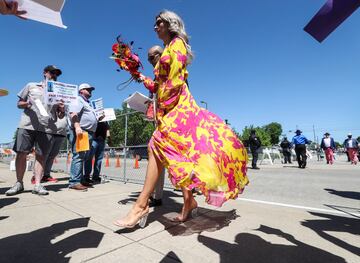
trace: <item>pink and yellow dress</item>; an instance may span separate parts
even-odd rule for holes
[[[198,106],[189,91],[186,80],[188,74],[186,69],[187,53],[183,40],[179,38],[174,38],[169,45],[165,47],[164,51],[154,70],[155,81],[145,77],[144,86],[157,95],[157,109],[156,113],[157,127],[152,136],[149,145],[157,157],[168,170],[171,182],[177,187],[184,187],[188,189],[198,188],[204,193],[207,203],[220,207],[227,199],[235,199],[248,183],[246,163],[248,159],[246,149],[230,128],[216,115]]]

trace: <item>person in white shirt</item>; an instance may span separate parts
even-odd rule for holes
[[[327,131],[324,135],[323,139],[322,137],[321,147],[324,151],[326,156],[327,164],[333,164],[334,160],[334,151],[336,147],[335,144],[334,139],[330,137],[330,135]]]
[[[357,152],[358,152],[359,144],[358,146],[359,142],[356,139],[352,138],[352,134],[350,132],[348,135],[348,139],[346,139],[344,143],[344,147],[346,148],[349,158],[351,162],[351,164],[355,164],[356,165],[358,161]]]

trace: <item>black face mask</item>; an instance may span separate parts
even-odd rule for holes
[[[348,139],[351,139],[352,137],[353,136],[348,136]]]

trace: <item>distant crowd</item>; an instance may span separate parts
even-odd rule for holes
[[[303,134],[301,130],[296,130],[295,135],[290,142],[285,136],[280,143],[280,145],[284,158],[284,163],[292,163],[291,157],[293,148],[295,150],[296,158],[299,168],[304,169],[307,163],[307,149],[306,145],[311,143]],[[336,147],[334,139],[331,137],[329,132],[326,132],[323,137],[321,141],[320,145],[317,146],[317,152],[319,160],[324,153],[326,160],[327,164],[334,164],[334,154]],[[359,141],[353,137],[351,133],[349,133],[343,143],[343,148],[346,154],[347,154],[348,162],[355,165],[358,163],[360,156],[360,152]],[[248,144],[250,151],[252,155],[252,169],[260,169],[257,165],[258,157],[262,144],[260,138],[256,135],[256,131],[252,130],[249,137]]]

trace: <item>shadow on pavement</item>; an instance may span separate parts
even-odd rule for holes
[[[348,191],[339,191],[332,189],[325,188],[324,190],[325,190],[331,194],[337,195],[342,197],[347,198],[358,200],[360,200],[360,192]]]
[[[67,183],[65,184],[54,184],[46,185],[45,188],[49,191],[56,192],[63,191],[61,190],[65,189],[67,190],[69,186],[69,184]]]
[[[10,185],[10,186],[2,188],[0,188],[0,195],[5,195],[5,192],[10,189],[13,185]],[[32,190],[27,189],[29,190],[25,190],[19,194],[28,193],[32,192]]]
[[[178,222],[173,222],[172,220],[182,208],[182,203],[177,202],[174,198],[181,198],[182,202],[182,193],[174,191],[164,191],[163,198],[163,206],[154,207],[154,211],[150,213],[147,221],[147,225],[155,221],[157,221],[164,225],[166,231],[167,231],[174,236],[186,236],[194,234],[199,234],[203,232],[213,232],[221,229],[227,226],[234,220],[239,217],[234,209],[229,211],[218,211],[200,207],[196,218],[190,218],[185,222],[182,223]],[[118,203],[122,205],[135,202],[140,192],[132,192],[129,197],[121,200]],[[115,232],[121,234],[134,232],[139,229],[138,225],[130,229],[121,229]]]
[[[345,206],[334,205],[330,205],[324,204],[324,206],[326,206],[332,209],[339,211],[348,215],[352,217],[360,219],[360,207],[357,208]]]
[[[160,261],[159,262],[159,263],[163,263],[176,262],[182,262],[178,257],[173,251],[171,251]]]
[[[306,221],[301,223],[302,225],[311,229],[316,232],[319,236],[336,245],[356,255],[360,256],[360,247],[352,245],[343,240],[336,237],[325,232],[342,232],[351,234],[356,235],[360,235],[360,220],[358,219],[338,216],[312,212],[308,212],[311,214],[318,217],[322,217],[323,219],[306,220]]]
[[[275,244],[267,241],[256,235],[248,233],[240,233],[235,238],[235,244],[200,235],[198,237],[198,241],[217,253],[219,254],[221,263],[230,262],[236,262],[269,263],[269,262],[284,263],[298,262],[305,263],[341,263],[346,261],[342,258],[320,249],[301,242],[295,239],[292,235],[283,232],[280,230],[262,225],[256,230],[267,234],[274,235],[281,237],[292,243],[291,245]]]
[[[232,220],[234,220],[239,217],[236,213],[236,210],[234,209],[230,211],[219,211],[202,208],[200,208],[199,214],[196,218],[190,219],[182,223],[173,223],[174,225],[165,229],[173,236],[186,236],[194,234],[200,234],[203,232],[214,232],[223,228],[229,226]],[[164,220],[171,222],[169,218],[164,216],[158,220],[166,226]]]
[[[68,181],[69,179],[69,177],[54,177],[59,181]]]
[[[0,209],[4,207],[12,204],[17,202],[20,199],[16,197],[11,197],[9,198],[1,198],[0,201]]]
[[[125,205],[129,203],[135,203],[135,202],[140,194],[140,192],[133,192],[131,193],[130,193],[128,198],[122,199],[118,201],[118,204],[123,205]],[[168,191],[164,191],[164,193],[166,192]]]
[[[0,195],[4,195],[7,190],[10,189],[11,186],[7,187],[0,188]]]
[[[72,257],[66,255],[70,253],[82,248],[96,248],[102,240],[104,233],[88,229],[68,237],[55,242],[52,241],[57,237],[60,236],[70,229],[73,229],[87,227],[89,222],[89,218],[80,218],[59,223],[27,233],[19,234],[1,239],[0,244],[1,251],[0,258],[0,262],[4,263],[7,262],[68,262]]]

